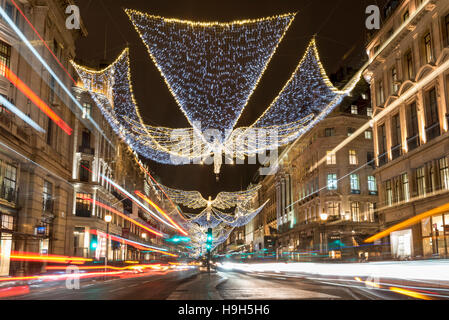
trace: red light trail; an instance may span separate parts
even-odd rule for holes
[[[5,77],[13,84],[26,96],[53,121],[65,132],[69,135],[71,135],[73,131],[71,127],[62,120],[45,102],[34,93],[31,89],[10,70],[4,63],[0,62],[0,66],[5,69]]]
[[[169,220],[171,224],[172,224],[183,234],[187,236],[189,234],[185,231],[168,216],[163,210],[147,197],[139,191],[135,191],[135,194],[138,196],[153,207],[154,208],[162,215],[168,220]]]
[[[82,197],[83,200],[86,200],[91,202],[119,216],[148,231],[158,236],[163,236],[163,234],[154,230],[151,228],[140,223],[115,209],[104,204],[98,201],[96,201],[88,197]]]

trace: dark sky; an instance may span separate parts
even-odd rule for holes
[[[92,67],[98,67],[106,52],[106,62],[111,63],[127,44],[130,48],[132,77],[136,99],[144,119],[147,124],[177,128],[188,127],[188,123],[165,84],[159,72],[151,60],[143,43],[123,10],[129,8],[160,16],[198,21],[220,21],[225,22],[243,19],[259,18],[291,12],[298,12],[295,19],[270,63],[237,126],[249,125],[263,112],[277,95],[296,67],[313,35],[317,34],[317,44],[324,67],[329,74],[334,73],[340,66],[351,63],[344,56],[348,53],[352,56],[359,56],[364,52],[365,32],[365,8],[371,4],[376,4],[376,0],[233,0],[209,1],[167,0],[77,0],[83,21],[88,31],[88,36],[77,41],[77,59]],[[150,167],[167,186],[188,190],[200,190],[205,198],[216,195],[219,191],[236,191],[247,185],[258,167],[245,165],[222,166],[220,179],[217,183],[211,166],[170,166],[150,162]]]

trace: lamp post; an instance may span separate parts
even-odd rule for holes
[[[105,217],[106,227],[106,231],[107,235],[106,240],[106,245],[105,262],[105,266],[104,270],[105,274],[105,279],[106,277],[107,268],[108,262],[109,244],[109,224],[112,220],[112,216],[110,215],[106,215]]]
[[[320,240],[321,252],[324,252],[324,242],[326,237],[325,236],[325,223],[328,219],[328,214],[324,212],[320,214],[321,223],[322,227],[322,231],[320,235]]]

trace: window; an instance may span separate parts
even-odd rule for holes
[[[409,10],[405,11],[402,17],[403,21],[404,22],[405,22],[409,19],[410,15],[409,16],[409,11],[407,11]]]
[[[360,222],[361,221],[360,212],[360,203],[358,202],[351,202],[351,211],[352,221],[356,222]]]
[[[1,61],[0,68],[0,75],[5,76],[5,72],[6,72],[5,66],[9,68],[10,66],[11,50],[11,46],[10,46],[6,43],[2,41],[0,41],[0,63]]]
[[[348,137],[352,135],[355,131],[355,129],[353,128],[348,128],[347,131],[347,135]]]
[[[14,21],[14,8],[12,4],[8,1],[7,1],[5,5],[5,11],[10,18]]]
[[[418,196],[420,196],[425,195],[426,191],[425,172],[425,168],[423,167],[421,167],[416,170],[416,183]]]
[[[53,198],[52,193],[53,187],[52,183],[48,182],[49,181],[44,180],[43,191],[43,211],[46,212],[52,212],[53,210]]]
[[[358,163],[357,154],[355,150],[349,150],[349,164],[352,165],[357,165]]]
[[[377,85],[377,105],[383,105],[385,101],[384,89],[383,85],[383,81],[379,81]]]
[[[354,105],[352,105],[351,108],[351,114],[357,115],[358,113],[358,106]]]
[[[331,152],[332,151],[327,151],[326,161],[327,165],[335,165],[336,163],[336,154]]]
[[[409,80],[411,80],[415,77],[413,77],[414,72],[413,63],[413,58],[411,50],[405,54],[405,64],[406,74]]]
[[[15,197],[16,186],[17,172],[17,168],[11,165],[7,164],[4,168],[5,170],[0,192],[0,197],[10,202],[14,202],[16,200]],[[1,174],[2,172],[0,170],[0,182],[1,180]]]
[[[2,229],[13,230],[14,226],[14,217],[9,215],[4,214],[0,214],[1,219],[0,223],[1,222],[0,228]],[[1,238],[0,240],[2,240]]]
[[[88,129],[84,129],[82,133],[82,147],[85,148],[90,148],[91,142],[90,143],[91,136],[90,131]]]
[[[368,176],[368,190],[371,195],[376,195],[378,191],[377,189],[377,185],[376,178],[373,176]]]
[[[52,142],[53,127],[53,123],[51,119],[47,119],[47,138],[46,140],[47,144],[51,146]]]
[[[430,33],[427,33],[424,37],[424,51],[425,63],[430,63],[432,60],[432,42]]]
[[[326,128],[325,131],[325,136],[328,137],[335,136],[335,129],[333,128]]]
[[[372,166],[370,167],[375,168],[374,153],[375,152],[367,152],[367,165]]]
[[[415,102],[411,104],[410,104],[407,109],[407,127],[408,135],[407,139],[408,149],[410,151],[418,147],[419,145],[419,135],[418,122],[417,107]]]
[[[366,131],[365,132],[365,139],[370,140],[372,140],[373,136],[372,130],[368,130]]]
[[[367,109],[367,115],[368,117],[372,117],[373,115],[373,108],[369,107]]]
[[[327,179],[327,186],[328,190],[337,190],[338,187],[337,174],[328,174]]]
[[[85,103],[83,103],[83,113],[82,117],[83,119],[90,118],[91,116],[92,107],[91,104]]]
[[[350,177],[350,179],[351,193],[359,194],[360,192],[360,184],[359,175],[357,174],[351,174]]]
[[[425,109],[426,119],[426,132],[427,140],[432,140],[440,135],[440,131],[438,111],[438,106],[435,87],[427,92],[427,105]]]
[[[391,180],[387,180],[389,181],[386,181],[385,188],[386,205],[389,206],[391,206],[393,202],[393,193]]]
[[[92,199],[92,195],[91,194],[83,193],[77,193],[76,198],[76,216],[83,217],[90,217],[91,215],[91,201],[87,199]]]
[[[446,45],[448,45],[449,35],[449,14],[447,14],[444,18],[443,25],[444,23],[444,31],[443,29],[444,36],[446,40]]]
[[[447,157],[445,157],[438,160],[439,166],[440,185],[442,189],[444,189],[448,190],[449,188],[449,167],[448,162],[449,162]]]
[[[402,151],[401,144],[401,130],[399,114],[397,114],[392,117],[391,122],[391,128],[392,144],[391,151],[393,160],[394,159],[398,157],[402,154],[401,149]]]
[[[410,200],[410,194],[409,185],[408,174],[406,173],[404,173],[401,175],[402,187],[403,200],[407,202]]]
[[[374,214],[375,208],[374,203],[367,203],[367,210],[366,214],[364,218],[364,221],[370,222],[374,222]]]
[[[379,147],[378,145],[379,155],[379,166],[380,166],[384,165],[387,161],[387,155],[386,157],[387,150],[386,152],[387,144],[385,128],[385,126],[384,124],[378,127],[378,141]]]
[[[399,91],[399,86],[397,70],[396,67],[393,67],[391,70],[391,90],[392,94],[397,93],[398,89]]]
[[[79,180],[83,182],[89,182],[90,164],[90,162],[86,160],[82,160],[80,161],[79,176]]]
[[[340,215],[340,204],[337,202],[328,202],[327,205],[327,214],[330,216],[335,217],[339,217]]]

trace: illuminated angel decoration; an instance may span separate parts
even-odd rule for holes
[[[279,94],[261,116],[249,127],[235,127],[248,102],[282,39],[294,19],[294,14],[287,14],[263,19],[238,21],[226,23],[212,22],[196,22],[158,17],[133,10],[125,10],[147,48],[152,60],[160,72],[166,84],[191,126],[187,128],[172,128],[151,126],[143,122],[133,93],[129,63],[129,50],[125,49],[115,62],[105,69],[97,71],[72,63],[81,80],[83,89],[90,92],[94,100],[113,128],[131,148],[144,157],[161,163],[179,165],[194,163],[214,163],[214,173],[219,174],[224,155],[226,159],[244,159],[288,144],[303,135],[332,111],[353,89],[361,77],[361,72],[341,90],[336,89],[329,80],[321,64],[315,40],[311,41],[301,61]]]

